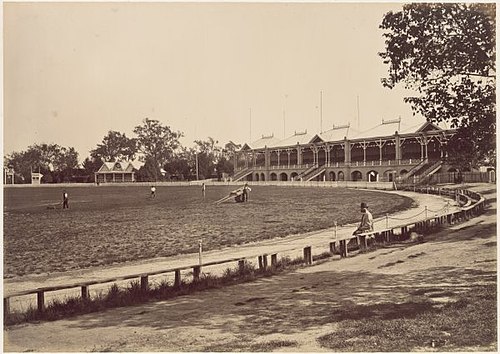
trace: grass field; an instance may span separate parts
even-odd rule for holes
[[[209,186],[204,199],[199,187],[157,187],[157,198],[149,199],[149,188],[141,186],[101,186],[97,187],[68,187],[70,209],[64,210],[52,207],[61,201],[63,188],[46,187],[32,188],[4,188],[4,277],[14,277],[29,274],[49,273],[184,253],[197,252],[199,239],[203,239],[204,250],[208,250],[255,241],[311,231],[332,227],[336,221],[340,224],[357,221],[359,217],[359,205],[361,201],[367,202],[376,217],[411,207],[412,200],[405,197],[373,191],[364,191],[339,188],[323,188],[260,186],[252,186],[249,203],[236,203],[232,201],[217,205],[213,203],[233,190],[234,186]]]

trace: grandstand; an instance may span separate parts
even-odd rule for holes
[[[302,132],[296,132],[290,137],[280,140],[272,136],[264,136],[252,143],[246,144],[234,154],[235,175],[232,180],[259,181],[313,181],[385,181],[408,180],[432,175],[438,172],[447,172],[455,169],[447,163],[447,142],[457,130],[451,129],[443,129],[436,125],[428,122],[411,126],[407,125],[400,119],[383,121],[377,126],[361,132],[354,129],[349,125],[333,126],[330,130],[317,134]]]

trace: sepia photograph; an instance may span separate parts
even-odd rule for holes
[[[496,2],[249,1],[237,2],[4,1],[2,6],[3,58],[3,352],[439,352],[498,352],[496,162]]]

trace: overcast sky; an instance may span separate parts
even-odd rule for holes
[[[298,131],[316,132],[349,122],[362,130],[380,123],[382,119],[414,119],[409,106],[402,101],[403,91],[383,88],[379,79],[386,75],[387,68],[377,54],[384,49],[382,33],[378,28],[385,12],[402,8],[399,3],[317,3],[313,4],[283,3],[194,4],[184,3],[4,3],[4,154],[24,150],[33,143],[55,143],[76,148],[82,161],[111,129],[133,137],[133,129],[145,118],[155,119],[185,134],[182,144],[191,147],[195,139],[215,138],[222,145],[231,140],[237,143],[251,142],[264,134],[282,138]],[[322,124],[320,118],[320,90],[323,94]],[[359,121],[357,121],[357,99],[359,95]]]

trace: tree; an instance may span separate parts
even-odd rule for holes
[[[451,128],[456,128],[457,132],[448,143],[449,150],[460,154],[459,159],[467,159],[470,166],[475,167],[486,159],[494,163],[496,133],[496,98],[495,3],[414,3],[404,5],[402,11],[386,13],[380,26],[385,32],[385,51],[379,54],[389,66],[389,76],[382,79],[382,84],[391,89],[400,83],[404,83],[406,89],[414,91],[416,95],[403,99],[412,106],[414,113],[421,113],[428,121],[438,123],[443,121],[451,123]]]
[[[97,145],[97,148],[90,152],[93,158],[99,158],[104,161],[109,161],[113,162],[121,160],[133,160],[137,151],[137,143],[136,139],[126,137],[126,135],[116,131],[109,131],[107,135],[103,138],[102,143]]]
[[[137,175],[137,180],[140,182],[152,182],[161,181],[162,179],[161,170],[156,161],[153,160],[149,158],[145,160],[145,164],[138,170]]]
[[[89,176],[88,181],[89,182],[95,182],[95,172],[97,172],[103,164],[103,162],[101,158],[97,157],[86,157],[82,164],[86,175]]]
[[[172,157],[180,145],[179,140],[183,135],[180,131],[176,132],[172,131],[169,126],[163,126],[158,120],[143,119],[143,124],[134,128],[134,133],[138,136],[137,139],[139,149],[144,155],[143,160],[156,164],[157,167],[165,165]],[[153,171],[157,171],[156,167]]]
[[[198,177],[201,179],[209,178],[216,175],[216,166],[221,156],[221,148],[217,145],[218,141],[216,141],[212,138],[208,136],[208,140],[204,141],[200,140],[195,140],[196,147],[195,148],[195,154],[197,154],[198,168]]]
[[[34,144],[25,151],[13,153],[7,157],[7,167],[12,168],[18,177],[17,181],[21,180],[22,183],[31,183],[31,171],[41,172],[44,176],[43,181],[49,183],[55,181],[61,182],[68,179],[72,174],[72,170],[78,166],[78,155],[74,148],[68,148],[62,147],[56,144]]]
[[[221,156],[216,166],[218,173],[218,177],[221,178],[223,173],[230,174],[234,174],[234,156],[235,152],[241,148],[241,144],[236,144],[230,140],[222,149]]]
[[[195,173],[195,153],[194,149],[187,149],[182,147],[180,151],[174,154],[170,160],[164,166],[165,171],[167,172],[170,178],[174,177],[181,180],[188,179],[192,179]]]

